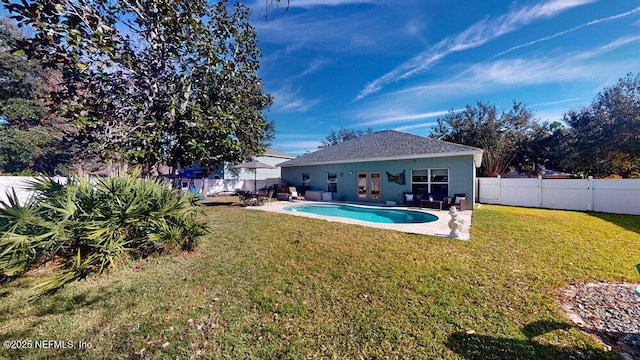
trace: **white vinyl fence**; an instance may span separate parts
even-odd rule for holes
[[[213,196],[220,193],[233,193],[235,190],[240,189],[253,192],[254,188],[258,190],[265,188],[274,184],[280,184],[280,178],[269,178],[265,179],[252,180],[232,179],[209,179],[209,186],[207,194],[209,196]],[[202,189],[203,181],[202,179],[195,179],[194,184],[197,190]]]
[[[31,194],[31,192],[27,190],[30,182],[35,180],[37,178],[26,176],[0,176],[0,200],[7,202],[7,194],[12,194],[13,191],[15,191],[16,195],[20,202],[20,204],[23,204]],[[60,183],[66,183],[67,179],[64,177],[54,177],[53,179]]]
[[[233,193],[238,189],[253,191],[255,186],[258,190],[274,184],[280,184],[280,178],[267,178],[269,179],[256,180],[254,184],[254,180],[230,179],[210,179],[207,195],[212,196],[222,193]],[[20,202],[22,205],[32,193],[27,190],[29,182],[34,180],[34,177],[18,176],[0,176],[0,200],[7,202],[7,193],[11,194],[14,190]],[[194,179],[194,185],[198,191],[202,189],[203,179]],[[67,179],[63,177],[54,177],[55,180],[64,184]],[[184,191],[188,191],[188,181],[186,181]],[[164,181],[170,182],[168,179]]]
[[[477,202],[481,203],[543,208],[614,213],[640,215],[640,179],[595,180],[591,178],[587,179],[544,179],[540,177],[536,178],[477,178]]]

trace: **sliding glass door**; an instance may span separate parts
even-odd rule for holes
[[[357,177],[357,199],[365,201],[374,201],[382,199],[381,182],[381,172],[358,172]]]

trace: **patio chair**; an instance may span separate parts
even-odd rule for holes
[[[249,206],[258,204],[258,198],[252,194],[247,192],[243,193],[245,194],[239,195],[239,199],[243,202],[245,206]]]
[[[265,196],[261,198],[262,202],[263,205],[265,200],[266,201],[268,206],[272,205],[271,204],[271,201],[273,196],[275,192],[274,190],[269,190],[268,194]]]
[[[304,200],[304,197],[298,194],[297,190],[296,188],[292,186],[293,187],[289,187],[289,190],[291,194],[291,199],[294,200]]]
[[[458,211],[462,211],[466,210],[466,194],[462,193],[456,193],[451,199],[449,203],[449,208],[452,206],[456,206],[456,207]]]

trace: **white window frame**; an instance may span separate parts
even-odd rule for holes
[[[330,192],[337,192],[338,176],[338,172],[327,172],[327,191]],[[335,184],[335,190],[333,191],[330,190],[330,186],[333,184]],[[330,175],[331,174],[335,174],[334,179],[332,182]]]
[[[301,175],[301,180],[302,186],[309,186],[310,182],[310,173],[306,172],[303,172]],[[306,177],[306,181],[305,179]]]
[[[411,187],[413,192],[413,185],[427,185],[428,193],[433,193],[432,189],[432,185],[447,185],[447,189],[449,189],[449,183],[450,173],[449,168],[421,168],[417,169],[411,169]],[[432,181],[432,170],[447,170],[447,182],[438,182]],[[414,171],[424,171],[427,170],[427,182],[414,182]]]

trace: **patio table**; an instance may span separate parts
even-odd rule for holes
[[[420,202],[420,210],[424,207],[442,210],[443,201],[435,200],[421,199]]]

